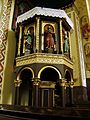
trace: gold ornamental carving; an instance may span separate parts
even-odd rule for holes
[[[40,88],[46,88],[44,89],[49,88],[55,88],[55,82],[49,81],[41,81],[40,86]]]
[[[67,82],[66,79],[62,78],[61,80],[60,78],[59,84],[60,82],[60,86],[66,87]]]
[[[38,86],[39,86],[40,82],[40,79],[38,78],[34,78],[32,79],[33,85]]]
[[[71,68],[73,69],[73,62],[69,59],[63,55],[59,55],[58,53],[58,55],[54,54],[50,54],[38,53],[33,53],[35,54],[25,55],[27,56],[17,57],[16,60],[16,67],[30,64],[36,63],[40,63],[55,64],[62,64],[66,65]]]
[[[19,80],[16,79],[15,81],[14,79],[15,87],[20,87],[20,86],[22,82],[23,81],[19,79]]]

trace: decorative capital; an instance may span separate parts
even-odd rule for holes
[[[66,86],[69,87],[73,88],[74,82],[72,81],[70,81],[66,83]]]
[[[36,17],[36,20],[40,20],[40,17]]]
[[[22,82],[22,80],[16,80],[18,79],[14,80],[15,86],[16,87],[20,87],[20,86]]]
[[[67,81],[65,80],[67,79],[63,78],[61,79],[60,80],[60,86],[66,86]]]
[[[34,78],[32,79],[33,85],[38,86],[40,83],[40,78]]]
[[[74,82],[73,81],[69,81],[69,84],[71,88],[73,88]]]

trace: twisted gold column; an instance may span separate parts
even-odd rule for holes
[[[35,78],[32,80],[33,84],[33,107],[38,107],[39,102],[38,99],[39,101],[38,95],[39,97],[39,91],[40,79],[39,78]]]

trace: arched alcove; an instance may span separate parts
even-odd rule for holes
[[[58,78],[59,80],[59,76],[57,72],[57,71],[52,68],[48,67],[50,68],[45,68],[41,73],[40,79],[42,80],[40,81],[48,81],[57,82]]]
[[[71,74],[67,69],[65,72],[65,78],[67,81],[67,82],[71,81]]]
[[[42,68],[42,70],[40,74],[40,79],[43,83],[43,81],[50,82],[54,83],[55,85],[54,92],[53,101],[54,99],[54,104],[55,106],[60,105],[60,93],[61,91],[59,83],[59,79],[61,79],[61,75],[59,71],[54,67],[50,66],[46,66],[48,67]],[[49,88],[48,87],[48,89],[49,89]]]
[[[23,81],[22,82],[20,86],[19,93],[20,97],[19,95],[20,100],[19,98],[19,104],[22,105],[27,106],[31,106],[32,104],[32,82],[33,74],[31,70],[27,68],[25,68],[20,72],[19,77],[19,79]]]

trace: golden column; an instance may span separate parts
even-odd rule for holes
[[[68,82],[67,81],[66,86],[69,90],[69,101],[70,101],[68,105],[71,106],[75,105],[74,104],[73,95],[73,90],[74,82],[72,80]]]
[[[69,55],[70,53],[70,58],[72,58],[71,47],[71,36],[69,31],[68,33],[69,41],[69,46],[70,52]]]
[[[73,81],[69,81],[68,86],[69,84],[70,90],[70,105],[73,105],[74,104],[73,95],[73,90],[74,82]]]
[[[18,56],[20,56],[20,50],[21,46],[22,34],[22,25],[20,23],[19,27],[20,31],[19,33],[19,37],[18,48]]]
[[[61,97],[62,103],[61,103],[63,108],[64,106],[65,108],[66,100],[66,84],[67,82],[65,78],[61,78],[63,79],[60,79],[59,83],[60,83],[62,93],[61,91]]]
[[[62,20],[60,18],[60,50],[63,54],[63,37],[62,34],[63,36],[62,29]]]
[[[14,80],[15,88],[15,105],[19,105],[20,104],[19,99],[20,98],[19,91],[20,86],[22,82],[22,80],[18,79],[20,80],[15,79],[17,80]]]
[[[40,17],[36,17],[37,22],[36,25],[36,52],[39,52],[39,39],[40,37],[39,36],[40,32],[39,34],[40,30]]]
[[[39,100],[38,96],[39,98],[39,91],[40,79],[38,78],[34,78],[32,79],[33,85],[33,107],[38,107],[39,101],[37,100]]]

